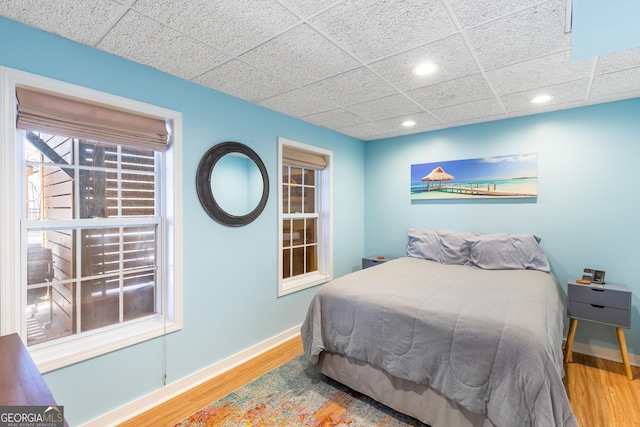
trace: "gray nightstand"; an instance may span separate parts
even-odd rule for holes
[[[594,284],[580,284],[570,279],[567,290],[567,316],[571,319],[568,333],[564,358],[565,362],[572,362],[572,346],[577,326],[579,320],[586,320],[615,326],[621,353],[628,378],[633,379],[629,361],[623,328],[631,328],[631,299],[632,293],[626,285],[612,284],[608,283],[604,285]]]
[[[368,256],[370,257],[366,257],[362,258],[362,269],[368,268],[385,262],[394,259],[394,258],[385,257],[383,258],[379,258],[376,256]]]

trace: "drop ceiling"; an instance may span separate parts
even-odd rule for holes
[[[1,0],[0,15],[283,113],[366,141],[630,98],[640,96],[640,47],[577,62],[571,61],[571,36],[567,24],[566,0],[126,0]],[[413,75],[412,70],[421,61],[431,61],[439,65],[438,72],[425,76]],[[534,104],[529,101],[539,94],[551,94],[554,98],[546,104]],[[410,128],[401,124],[409,119],[416,123]]]

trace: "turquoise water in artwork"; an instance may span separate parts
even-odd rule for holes
[[[431,191],[427,191],[427,182],[411,183],[411,200],[453,198],[476,198],[499,197],[537,197],[537,177],[522,178],[472,181],[468,182],[461,182],[454,180],[441,182],[429,183]],[[469,194],[463,191],[457,192],[456,188],[475,188],[482,190],[482,194]],[[443,189],[437,190],[442,185]]]

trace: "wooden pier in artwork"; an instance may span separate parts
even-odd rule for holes
[[[482,187],[482,188],[477,184],[443,184],[435,186],[431,186],[425,190],[428,191],[437,191],[460,194],[484,196],[523,197],[534,197],[535,194],[518,193],[510,192],[504,192],[498,191],[494,183],[493,188],[488,184],[486,188]]]

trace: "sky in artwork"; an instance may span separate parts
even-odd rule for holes
[[[427,175],[435,168],[439,166],[443,168],[446,173],[454,176],[456,182],[473,182],[489,180],[498,180],[528,177],[533,177],[537,178],[537,153],[530,153],[526,154],[522,154],[499,156],[483,158],[459,160],[444,161],[411,165],[411,183],[420,183],[422,178]]]

